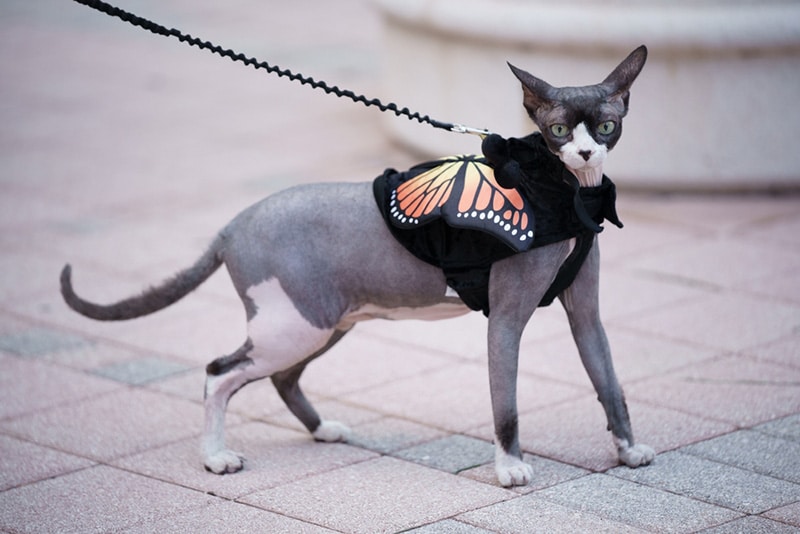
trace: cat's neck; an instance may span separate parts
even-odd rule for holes
[[[567,168],[578,180],[581,187],[593,187],[601,185],[603,173],[602,164],[594,168],[576,170],[568,166]]]

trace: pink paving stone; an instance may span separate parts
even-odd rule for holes
[[[765,516],[774,520],[783,522],[794,526],[800,528],[800,502],[795,503],[774,509],[763,514]]]
[[[747,427],[797,412],[800,408],[800,397],[797,385],[800,381],[800,369],[787,367],[740,357],[727,357],[681,369],[663,376],[635,384],[628,388],[629,399],[641,400],[700,416]]]
[[[599,236],[599,242],[601,261],[601,272],[614,271],[619,268],[627,268],[630,262],[637,257],[683,242],[689,237],[695,237],[697,233],[689,229],[676,227],[662,221],[654,221],[645,214],[640,213],[636,195],[626,195],[620,197],[617,204],[620,215],[625,227],[620,230],[613,227]]]
[[[352,428],[353,433],[348,443],[384,454],[393,452],[439,438],[444,437],[445,433],[439,430],[401,419],[390,417],[386,417],[360,424]]]
[[[570,480],[587,475],[590,472],[581,468],[525,453],[522,459],[533,468],[533,476],[530,485],[507,488],[519,494],[526,494]],[[487,484],[499,486],[495,469],[494,461],[481,466],[460,472],[459,475]]]
[[[789,303],[800,303],[800,280],[798,280],[797,272],[797,268],[788,268],[782,273],[767,275],[745,281],[735,285],[734,289],[749,293],[760,298],[767,298]]]
[[[756,242],[742,243],[741,237],[736,236],[729,239],[698,240],[694,243],[683,244],[633,261],[631,267],[653,272],[679,276],[688,280],[696,280],[715,286],[732,287],[736,284],[755,278],[780,274],[788,268],[800,268],[800,253],[794,248]]]
[[[651,197],[643,195],[635,198],[636,210],[644,220],[665,224],[671,227],[695,230],[700,230],[706,235],[735,235],[749,232],[760,225],[786,217],[791,217],[798,212],[798,204],[795,198],[757,197],[731,197],[727,198],[695,196],[690,195],[672,198],[667,201],[662,197]]]
[[[307,432],[305,428],[289,410],[270,381],[265,379],[247,385],[234,395],[229,402],[227,413],[263,421],[283,427]],[[343,403],[331,398],[306,392],[310,401],[323,419],[333,419],[351,426],[360,424],[381,418],[381,414]],[[205,369],[196,369],[176,377],[153,383],[147,385],[148,389],[161,392],[198,403],[203,403],[205,376]],[[301,387],[305,385],[305,376],[301,381]]]
[[[121,531],[128,527],[145,521],[150,522],[185,510],[203,508],[218,500],[197,492],[105,466],[99,466],[3,492],[0,504],[0,528],[16,532],[45,532],[76,533]]]
[[[615,322],[622,323],[628,318],[637,316],[650,310],[656,310],[662,307],[682,302],[705,294],[707,288],[697,287],[673,280],[658,274],[612,266],[607,268],[601,267],[599,296],[601,317],[605,323]]]
[[[109,393],[119,387],[115,382],[91,376],[68,369],[37,361],[25,360],[0,353],[0,365],[2,369],[0,376],[0,419],[6,419],[65,404],[70,402],[94,397]]]
[[[426,425],[455,432],[460,432],[489,423],[492,419],[488,380],[485,365],[463,363],[451,365],[447,369],[398,381],[358,393],[346,396],[344,400],[390,415],[398,416]],[[518,401],[522,411],[555,403],[580,395],[582,390],[573,386],[558,384],[532,377],[521,375],[518,380]]]
[[[336,397],[388,383],[407,377],[423,374],[452,364],[453,358],[428,349],[421,350],[404,345],[387,343],[367,335],[361,336],[358,327],[327,353],[309,365],[301,379],[301,383],[306,390],[326,396]]]
[[[151,534],[155,532],[162,534],[168,533],[217,534],[225,532],[283,534],[322,534],[335,532],[325,528],[303,522],[278,514],[254,508],[250,506],[227,501],[219,501],[199,509],[189,510],[154,521],[144,521],[124,531],[129,534]]]
[[[203,423],[202,408],[196,404],[143,390],[123,388],[113,392],[39,412],[0,423],[0,429],[8,433],[44,445],[82,456],[102,461],[134,453],[191,436],[200,435]]]
[[[611,348],[613,362],[618,377],[623,384],[662,374],[671,370],[709,359],[717,355],[717,351],[636,332],[620,327],[614,323],[605,327]],[[520,359],[520,371],[559,381],[566,382],[593,389],[582,363],[576,346],[571,337],[561,337],[524,345],[521,350]]]
[[[634,534],[647,532],[617,521],[600,517],[594,513],[581,511],[540,498],[534,495],[525,497],[503,502],[460,515],[458,519],[467,523],[488,529],[493,532],[502,532],[506,534],[543,534],[581,532],[597,534]]]
[[[0,435],[0,492],[8,489],[57,476],[91,466],[93,462],[84,458],[81,458],[6,436]]]
[[[311,476],[374,458],[376,453],[343,444],[315,442],[308,433],[285,429],[262,423],[248,423],[241,425],[233,425],[229,428],[227,446],[245,456],[245,468],[236,474],[216,475],[205,471],[200,450],[200,439],[192,438],[114,461],[114,465],[142,474],[201,491],[233,499],[264,489],[282,485]]]
[[[747,350],[746,354],[756,359],[790,366],[796,368],[800,368],[800,335],[795,335],[763,346],[755,347]]]
[[[460,477],[387,457],[382,457],[245,497],[242,501],[262,508],[305,520],[344,532],[395,532],[428,523],[516,496],[513,492],[479,483]]]
[[[519,417],[520,441],[523,450],[541,456],[594,471],[604,471],[619,464],[611,433],[607,431],[607,421],[603,410],[595,396],[584,396],[579,399],[524,413]],[[683,445],[716,436],[734,429],[732,425],[691,416],[683,413],[642,403],[634,403],[629,400],[628,404],[635,441],[652,446],[657,452],[673,449]],[[470,433],[489,440],[493,432],[491,425],[475,429]]]
[[[640,317],[629,319],[626,324],[630,327],[645,332],[651,332],[670,338],[703,345],[707,347],[736,351],[778,340],[792,334],[800,325],[800,305],[792,305],[730,293],[705,296],[680,305],[673,305],[653,312],[643,313]]]

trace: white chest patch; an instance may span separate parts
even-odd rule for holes
[[[585,123],[581,122],[573,129],[571,140],[562,146],[559,153],[559,157],[565,165],[571,169],[578,171],[582,171],[596,168],[601,166],[605,160],[608,153],[607,145],[602,144],[598,144],[589,133]]]

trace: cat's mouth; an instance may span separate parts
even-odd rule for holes
[[[598,145],[592,150],[583,150],[569,149],[566,144],[557,154],[559,158],[568,168],[581,171],[594,169],[602,167],[607,155],[607,148],[603,145]]]

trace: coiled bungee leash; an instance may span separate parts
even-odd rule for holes
[[[367,107],[374,106],[384,112],[391,111],[396,115],[430,125],[436,128],[458,133],[465,133],[477,135],[483,138],[491,133],[487,130],[468,127],[460,124],[443,122],[433,119],[427,115],[421,115],[417,112],[412,112],[407,108],[400,108],[394,103],[385,104],[376,98],[369,99],[362,95],[358,95],[349,90],[343,90],[336,86],[330,86],[324,81],[305,76],[280,67],[234,51],[185,33],[175,28],[169,29],[161,25],[121,9],[99,0],[73,0],[76,2],[156,34],[168,37],[175,37],[180,41],[199,48],[250,66],[256,69],[263,69],[269,73],[295,81],[343,98],[347,98],[357,103],[361,103]]]

